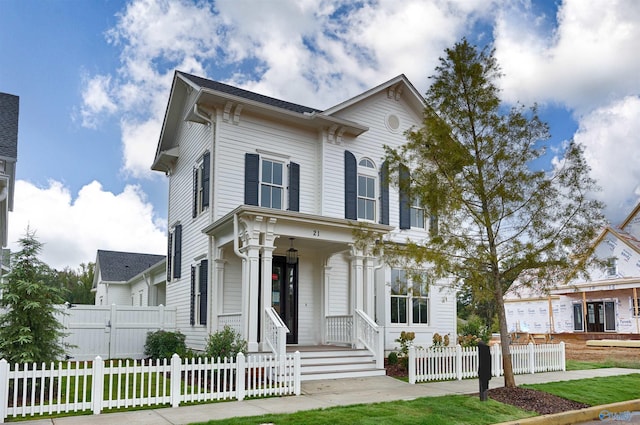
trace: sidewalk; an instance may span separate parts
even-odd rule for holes
[[[273,413],[292,413],[298,411],[366,403],[371,403],[455,394],[471,394],[479,391],[477,378],[458,381],[447,381],[412,385],[391,377],[381,376],[366,378],[339,379],[302,382],[302,395],[285,397],[224,402],[174,408],[164,408],[118,413],[104,413],[100,415],[66,417],[53,419],[42,419],[25,422],[31,425],[79,425],[89,423],[93,425],[114,424],[141,425],[174,425],[245,416],[257,416]],[[608,368],[563,372],[555,372],[521,375],[516,376],[516,384],[529,384],[638,373],[637,369]],[[490,382],[490,388],[503,387],[503,377],[494,377]]]

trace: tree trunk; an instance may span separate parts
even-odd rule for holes
[[[503,363],[504,377],[504,386],[510,388],[516,387],[509,347],[510,341],[507,325],[502,289],[500,283],[496,283],[495,299],[499,322],[501,347]]]

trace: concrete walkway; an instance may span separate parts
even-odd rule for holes
[[[226,418],[248,416],[258,416],[273,413],[292,413],[298,411],[366,403],[371,403],[398,400],[411,400],[417,398],[456,394],[469,394],[478,393],[478,380],[474,379],[418,384],[412,385],[390,377],[381,376],[366,378],[339,379],[302,382],[302,395],[285,397],[224,402],[174,408],[164,408],[118,413],[104,413],[100,415],[69,417],[28,421],[29,425],[78,425],[90,423],[94,425],[111,424],[142,425],[186,424]],[[638,373],[638,369],[607,368],[576,371],[540,373],[516,376],[516,383],[519,385]],[[503,377],[490,380],[490,388],[503,387]]]

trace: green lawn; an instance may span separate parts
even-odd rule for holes
[[[609,359],[611,360],[599,361],[601,362],[591,361],[567,360],[566,363],[566,370],[583,370],[590,369],[607,368],[616,367],[625,368],[640,369],[640,359],[619,360],[615,360]]]
[[[636,374],[568,381],[555,382],[531,385],[522,385],[522,387],[534,389],[547,392],[555,395],[591,405],[600,405],[640,398],[640,373]]]

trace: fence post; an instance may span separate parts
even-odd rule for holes
[[[491,346],[492,363],[493,361],[492,370],[492,374],[495,378],[501,376],[502,365],[501,346],[500,344],[495,344]]]
[[[165,306],[161,304],[158,307],[158,311],[157,313],[159,317],[158,320],[160,326],[160,330],[165,330],[166,325],[166,321]]]
[[[8,395],[9,378],[8,374],[9,370],[9,364],[4,358],[0,360],[0,423],[4,423],[7,416],[9,393]]]
[[[458,380],[462,380],[463,376],[462,375],[463,370],[462,353],[462,349],[460,344],[456,344],[456,375]]]
[[[295,388],[294,389],[297,396],[301,394],[301,355],[299,351],[294,352],[294,384]]]
[[[245,397],[245,357],[242,352],[238,354],[236,360],[236,380],[237,378],[236,387],[236,393],[238,401],[242,401]]]
[[[566,371],[566,365],[565,346],[565,342],[563,341],[561,341],[559,345],[560,345],[561,353],[561,369],[562,371]]]
[[[99,355],[93,360],[92,375],[92,406],[93,414],[97,415],[101,413],[102,406],[104,394],[104,361]]]
[[[171,358],[170,370],[171,382],[171,390],[170,399],[172,408],[179,407],[181,399],[181,366],[182,360],[178,355],[174,353]]]
[[[528,345],[528,351],[529,357],[528,355],[529,361],[529,369],[531,374],[535,374],[535,348],[534,344],[530,342]]]
[[[117,346],[116,344],[117,338],[118,325],[117,320],[117,304],[111,304],[109,321],[110,327],[109,341],[109,345],[108,360],[114,357],[118,357],[117,351],[113,353]]]
[[[408,359],[409,379],[409,383],[411,384],[415,384],[416,382],[416,349],[414,345],[409,346],[408,355]]]

